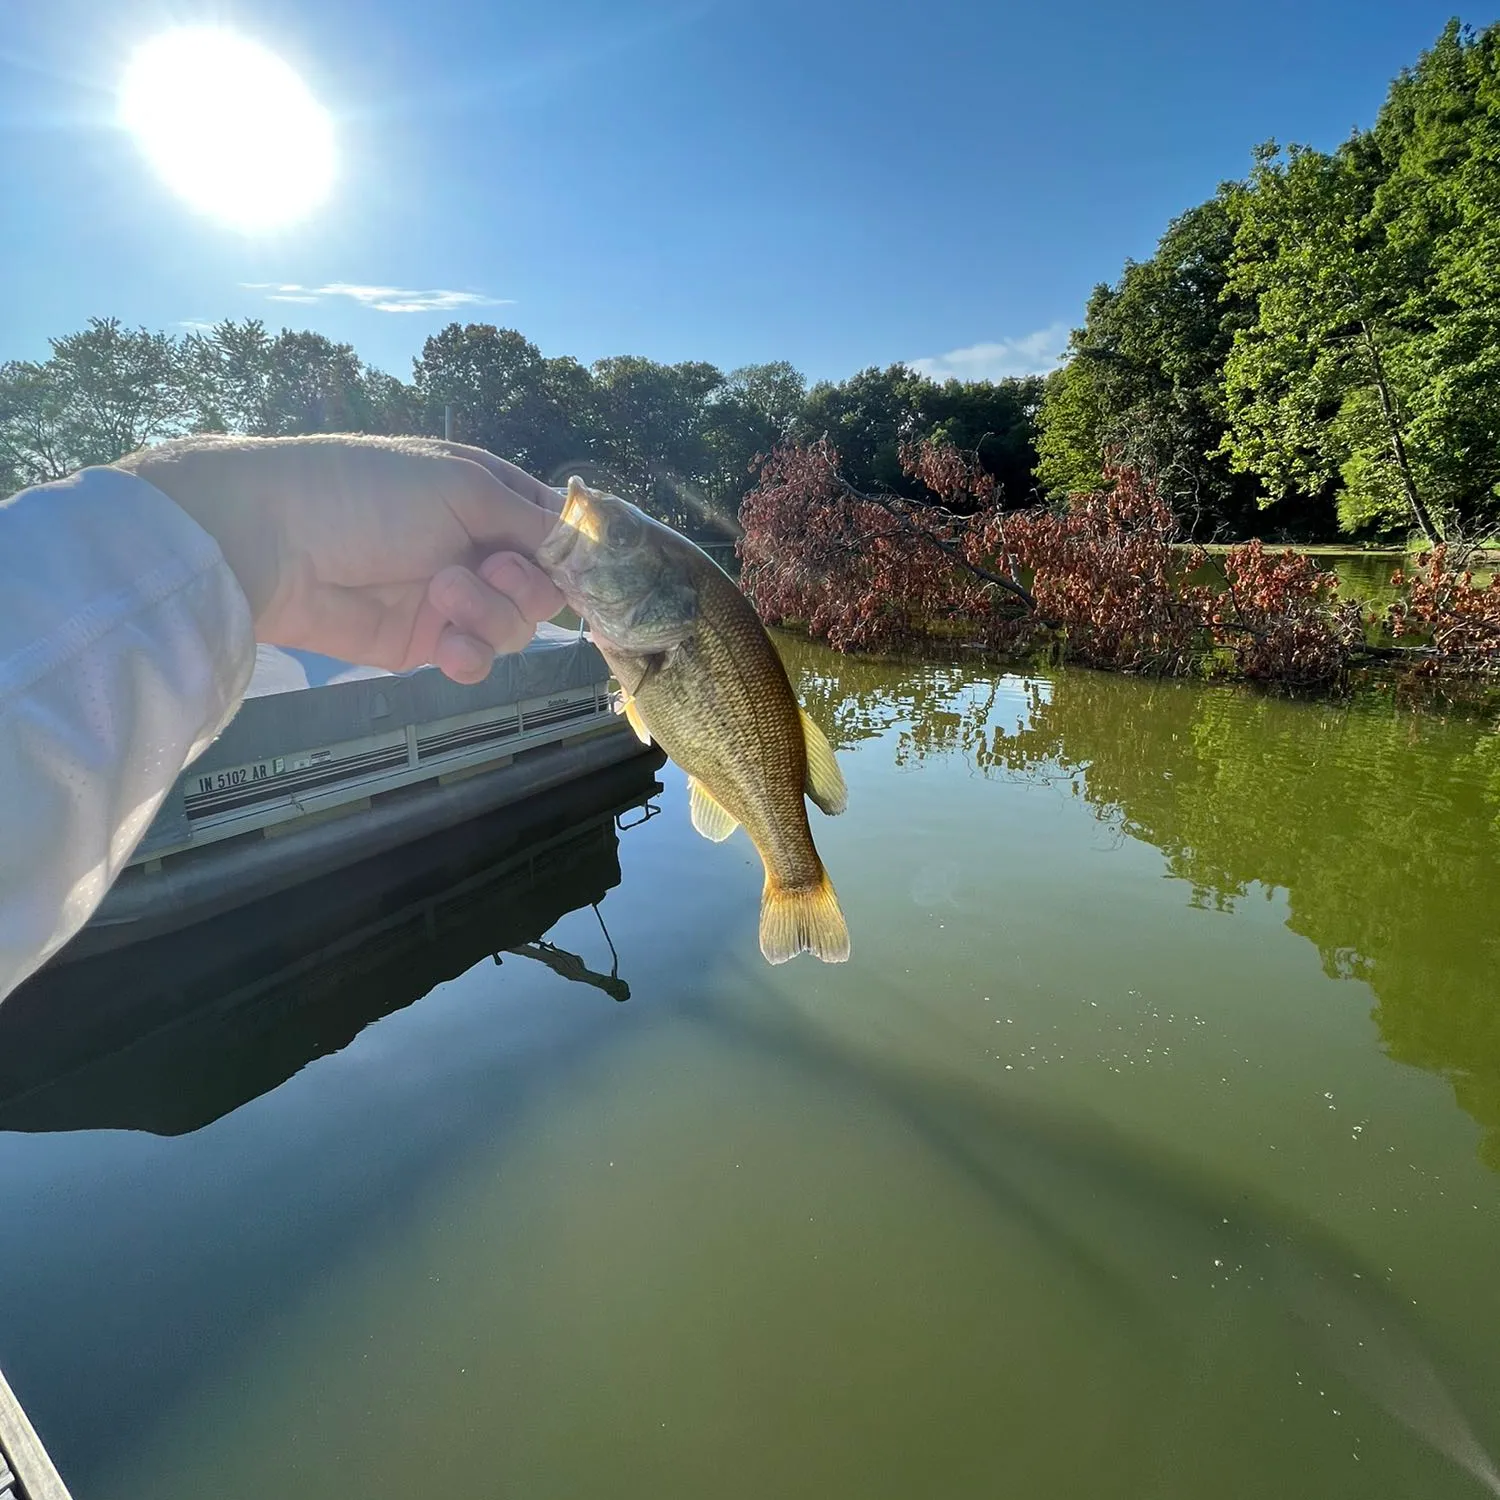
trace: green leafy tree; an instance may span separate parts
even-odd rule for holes
[[[586,467],[596,459],[601,449],[598,415],[598,392],[589,369],[571,355],[544,359],[543,386],[551,426],[550,441],[553,460],[551,469],[541,471],[551,482],[561,485],[572,471]]]
[[[1345,530],[1410,523],[1431,541],[1440,534],[1427,497],[1429,473],[1410,439],[1410,413],[1418,400],[1408,305],[1422,266],[1413,246],[1392,241],[1374,207],[1380,164],[1367,139],[1356,138],[1331,155],[1295,146],[1283,154],[1273,142],[1259,149],[1250,181],[1232,198],[1238,228],[1229,286],[1257,306],[1256,321],[1238,331],[1224,371],[1231,426],[1223,445],[1236,470],[1258,474],[1272,496],[1342,486],[1338,511]]]
[[[185,342],[184,359],[195,408],[195,425],[198,430],[268,435],[275,431],[271,411],[270,337],[260,319],[246,319],[243,323],[227,318],[208,331],[191,334]]]
[[[904,364],[881,368],[871,367],[841,382],[821,382],[814,386],[792,431],[793,439],[809,446],[826,437],[840,456],[840,469],[859,490],[890,492],[928,501],[934,497],[903,466],[900,453],[904,442],[932,438],[978,454],[982,469],[1001,486],[1008,504],[1024,503],[1033,487],[1035,421],[1045,385],[1038,376],[990,382],[935,381]]]
[[[1037,452],[1035,444],[1037,422],[1046,382],[1038,375],[998,380],[963,382],[953,378],[941,383],[927,381],[913,390],[915,432],[922,440],[976,454],[982,471],[998,485],[1006,504],[1016,506],[1034,499]]]
[[[0,366],[0,493],[8,495],[26,486],[63,477],[76,466],[68,405],[68,395],[43,363],[11,361]]]
[[[708,461],[705,486],[716,505],[732,513],[737,512],[740,500],[752,484],[756,458],[768,454],[789,436],[806,403],[807,387],[805,377],[786,360],[746,366],[732,371],[712,397],[704,416],[704,438]]]
[[[588,389],[576,381],[575,372],[585,373],[573,361],[549,361],[519,332],[487,324],[452,324],[427,340],[414,366],[414,387],[426,431],[442,432],[444,407],[451,403],[455,410],[455,438],[489,449],[549,478],[579,448],[578,436],[568,403],[586,399]]]
[[[822,381],[813,386],[793,435],[800,443],[813,444],[826,436],[839,455],[842,471],[858,489],[905,492],[909,484],[900,464],[900,446],[906,439],[919,436],[916,409],[923,385],[932,383],[906,365],[896,364],[883,369],[872,366],[838,383]]]
[[[425,415],[419,398],[414,388],[388,372],[366,364],[358,391],[360,407],[360,431],[390,435],[418,434],[425,431]]]
[[[1500,25],[1476,35],[1453,22],[1417,65],[1397,79],[1374,129],[1372,143],[1384,176],[1376,194],[1375,211],[1393,248],[1415,270],[1402,317],[1411,334],[1402,351],[1410,366],[1409,440],[1434,508],[1466,530],[1494,524],[1500,513],[1500,211]]]
[[[1235,329],[1251,315],[1244,299],[1227,290],[1227,264],[1234,245],[1234,226],[1224,192],[1172,221],[1150,261],[1128,263],[1117,284],[1097,287],[1088,302],[1084,325],[1072,335],[1069,362],[1049,379],[1040,415],[1039,479],[1054,497],[1097,489],[1108,459],[1150,475],[1176,512],[1201,534],[1224,530],[1243,535],[1255,511],[1256,481],[1235,475],[1220,450],[1226,428],[1222,374]],[[1288,514],[1283,524],[1296,527],[1298,517]]]
[[[14,361],[0,367],[0,465],[10,488],[57,478],[81,466],[108,463],[154,440],[184,431],[193,411],[178,344],[166,334],[128,329],[117,319],[92,319],[85,330],[51,341],[52,356],[44,362]]]
[[[1049,379],[1040,417],[1038,478],[1054,497],[1096,488],[1107,456],[1146,472],[1195,529],[1319,536],[1333,531],[1418,532],[1431,539],[1452,525],[1469,535],[1500,521],[1500,34],[1500,25],[1477,34],[1452,23],[1433,47],[1395,81],[1375,125],[1331,153],[1262,147],[1249,177],[1173,221],[1150,261],[1128,264],[1116,284],[1096,287],[1064,368]]]
[[[316,332],[286,330],[271,336],[259,319],[225,320],[206,333],[193,334],[184,342],[183,357],[195,406],[195,426],[200,430],[276,436],[329,431],[398,432],[414,430],[419,414],[411,391],[395,378],[363,364],[351,345],[335,342]]]
[[[1057,499],[1099,490],[1104,484],[1107,408],[1100,363],[1079,357],[1078,347],[1086,336],[1087,325],[1073,334],[1068,362],[1047,376],[1038,421],[1036,479],[1045,494]]]
[[[708,362],[686,362],[668,365],[637,356],[620,356],[599,360],[592,366],[597,440],[603,477],[666,520],[693,528],[700,524],[716,526],[718,512],[703,491],[712,469],[709,435],[711,401],[725,386],[724,373]]]

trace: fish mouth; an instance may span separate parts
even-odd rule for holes
[[[559,569],[574,551],[581,538],[597,545],[601,539],[600,519],[586,487],[580,479],[575,476],[570,478],[564,505],[558,520],[536,551],[536,561],[548,571]]]
[[[601,542],[600,518],[592,503],[592,498],[580,480],[575,477],[570,479],[567,495],[561,517],[562,521],[594,543]]]
[[[549,574],[557,574],[582,534],[570,523],[560,517],[535,551],[535,561]]]

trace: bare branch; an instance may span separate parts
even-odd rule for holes
[[[824,456],[823,461],[829,475],[849,498],[881,508],[901,525],[903,533],[926,542],[946,555],[959,566],[987,583],[998,587],[1023,601],[1030,611],[1036,610],[1036,601],[1032,593],[1016,580],[993,572],[967,559],[958,548],[916,525],[898,506],[897,497],[886,497],[857,490]]]

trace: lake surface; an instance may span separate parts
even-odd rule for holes
[[[548,1498],[1025,1496],[1025,1500],[1484,1496],[1500,1417],[1500,735],[1483,722],[1076,672],[1026,677],[848,659],[791,641],[784,648],[809,708],[841,746],[851,808],[814,827],[851,923],[853,961],[767,968],[755,947],[760,867],[743,835],[713,847],[691,833],[680,773],[645,762],[549,811],[526,848],[478,840],[318,918],[314,903],[188,951],[153,950],[109,982],[198,984],[212,1000],[200,1022],[0,1105],[0,1360],[81,1500],[399,1495]]]
[[[1395,602],[1402,592],[1391,581],[1394,575],[1409,565],[1406,557],[1385,553],[1351,552],[1312,554],[1314,561],[1320,566],[1334,573],[1338,579],[1340,596],[1357,600],[1367,607],[1384,608]]]
[[[1358,601],[1368,611],[1383,611],[1400,597],[1403,591],[1392,583],[1393,576],[1408,565],[1408,559],[1399,553],[1384,552],[1320,550],[1306,554],[1317,567],[1335,575],[1340,598]],[[1194,569],[1192,581],[1214,588],[1222,587],[1221,557],[1213,565]],[[1287,549],[1267,543],[1266,552],[1275,555]]]

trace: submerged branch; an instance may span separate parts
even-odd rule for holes
[[[1452,563],[1457,549],[1438,548],[1384,617],[1392,636],[1422,639],[1422,645],[1370,644],[1365,637],[1375,616],[1338,594],[1337,580],[1311,557],[1252,541],[1234,546],[1222,560],[1196,544],[1185,547],[1170,504],[1153,483],[1134,468],[1112,468],[1100,490],[1072,497],[1067,507],[1008,510],[971,455],[915,443],[902,446],[902,468],[933,495],[934,505],[856,486],[840,470],[837,453],[825,442],[776,450],[746,502],[742,578],[748,593],[768,620],[795,620],[839,650],[890,650],[923,638],[950,639],[955,623],[967,622],[991,649],[1043,648],[1081,663],[1124,672],[1207,673],[1302,687],[1339,688],[1355,664],[1385,662],[1443,674],[1500,675],[1500,586],[1480,588]]]

